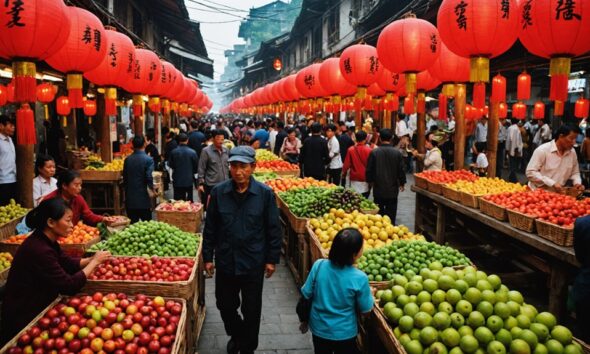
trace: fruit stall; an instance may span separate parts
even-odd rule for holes
[[[97,155],[91,155],[85,162],[84,168],[78,171],[83,181],[84,186],[82,193],[90,208],[99,212],[110,213],[117,215],[121,215],[123,210],[122,175],[124,159],[116,159],[108,163],[103,162]]]
[[[568,285],[571,284],[572,276],[579,265],[573,249],[573,223],[577,217],[590,214],[590,205],[587,199],[578,200],[570,196],[541,190],[531,191],[525,186],[488,178],[478,179],[463,173],[445,171],[441,173],[418,174],[412,190],[416,193],[416,206],[415,219],[416,231],[423,233],[439,244],[450,243],[460,249],[469,249],[475,252],[484,248],[492,249],[496,255],[501,254],[509,263],[525,265],[529,271],[516,279],[522,286],[526,286],[529,278],[537,278],[541,275],[547,275],[548,309],[560,318],[565,312]]]

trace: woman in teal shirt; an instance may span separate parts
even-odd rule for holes
[[[362,254],[363,246],[363,238],[357,229],[348,228],[340,231],[335,237],[330,251],[328,260],[320,260],[314,263],[306,282],[301,290],[304,297],[312,301],[309,326],[313,335],[315,354],[348,354],[359,353],[356,343],[356,337],[358,333],[357,320],[357,313],[364,314],[370,312],[374,303],[366,274],[352,266]]]

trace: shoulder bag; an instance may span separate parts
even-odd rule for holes
[[[322,266],[326,261],[322,261],[318,266],[313,278],[312,283],[312,297],[308,300],[302,293],[296,306],[296,312],[298,316],[300,322],[304,323],[308,323],[310,318],[310,314],[312,305],[313,295],[316,289],[316,282],[317,276]]]

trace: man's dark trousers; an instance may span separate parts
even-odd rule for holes
[[[177,200],[181,200],[193,202],[193,188],[191,187],[174,187],[174,199]]]
[[[152,213],[150,209],[126,209],[127,216],[128,216],[131,222],[131,223],[135,223],[141,220],[143,221],[147,221],[152,220]]]
[[[395,224],[397,209],[398,199],[396,198],[390,199],[386,199],[374,198],[375,203],[379,206],[379,213],[382,215],[386,215],[390,217],[392,224],[396,225]]]
[[[9,204],[11,198],[12,199],[16,199],[17,183],[8,183],[6,184],[0,184],[0,206],[3,206]]]
[[[232,337],[236,340],[241,353],[254,352],[258,346],[258,339],[260,324],[262,304],[262,293],[263,287],[264,271],[246,275],[232,275],[226,274],[218,270],[216,276],[215,290],[218,308],[222,317],[227,335]],[[243,318],[237,312],[238,307],[240,307]]]

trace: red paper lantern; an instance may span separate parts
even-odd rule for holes
[[[508,109],[508,105],[504,102],[500,102],[499,104],[498,111],[498,115],[499,119],[503,119],[507,118]]]
[[[521,101],[525,101],[530,99],[531,87],[531,76],[525,72],[522,73],[517,76],[517,99]]]
[[[134,72],[132,78],[126,82],[122,83],[122,87],[127,91],[134,94],[150,94],[154,91],[157,78],[161,75],[161,66],[159,65],[160,61],[157,55],[153,52],[147,49],[135,48],[135,59]]]
[[[416,87],[418,91],[426,92],[429,91],[433,90],[438,87],[441,83],[441,81],[436,78],[432,76],[428,70],[426,70],[417,74],[417,80]]]
[[[281,85],[281,89],[283,93],[283,94],[287,99],[287,101],[295,101],[299,100],[301,96],[296,86],[296,74],[292,74],[292,75],[287,76],[284,80]]]
[[[7,103],[8,99],[8,94],[6,86],[0,85],[0,106],[4,106]]]
[[[440,49],[440,56],[428,70],[433,77],[443,82],[443,84],[448,83],[454,83],[469,82],[469,77],[470,63],[469,58],[462,57],[449,50],[445,44],[441,42]]]
[[[490,98],[490,102],[493,103],[506,102],[506,78],[498,73],[492,80],[492,92]]]
[[[295,83],[300,95],[306,98],[315,98],[320,97],[327,96],[327,93],[324,89],[320,83],[320,78],[319,73],[321,64],[317,63],[308,66],[298,72],[296,76],[296,81]]]
[[[568,82],[572,57],[578,56],[590,51],[590,40],[588,35],[590,31],[590,4],[586,1],[542,0],[522,0],[519,7],[520,29],[519,39],[526,49],[533,54],[546,58],[551,58],[550,69],[551,82],[550,97],[553,100],[566,101],[568,92]]]
[[[6,85],[7,95],[7,100],[10,104],[11,103],[15,102],[15,89],[13,81],[12,81]]]
[[[543,102],[539,101],[538,101],[534,104],[533,113],[533,118],[541,120],[544,119],[545,115],[545,105]]]
[[[15,87],[15,93],[14,100],[18,102],[34,102],[36,98],[36,73],[35,60],[43,60],[52,55],[64,44],[70,31],[70,19],[66,13],[66,7],[62,0],[24,1],[20,0],[5,0],[3,11],[0,11],[0,22],[2,26],[0,33],[0,57],[7,58],[13,61],[13,71]]]
[[[347,81],[342,74],[340,70],[340,58],[329,58],[322,62],[319,72],[319,79],[321,85],[328,95],[335,96],[346,96],[353,95],[356,91],[356,86]]]
[[[589,116],[589,112],[590,104],[588,99],[580,98],[575,102],[574,115],[577,118],[588,118]]]
[[[522,102],[517,102],[512,105],[512,117],[517,119],[521,119],[522,120],[526,118],[526,109],[527,109],[526,105]]]
[[[367,88],[367,92],[370,96],[375,97],[380,97],[385,95],[387,93],[382,89],[381,89],[379,85],[375,82]]]
[[[178,98],[181,97],[181,96],[184,91],[185,83],[185,79],[183,73],[176,69],[176,76],[173,76],[173,85],[171,90],[168,96],[171,100],[178,102]]]
[[[63,116],[67,116],[70,114],[71,110],[69,99],[67,96],[61,96],[56,99],[56,106],[57,114]]]
[[[414,97],[411,93],[404,98],[404,114],[409,115],[407,114],[412,114],[416,113],[414,103]]]
[[[95,100],[89,100],[87,99],[84,101],[84,105],[83,110],[85,115],[91,117],[96,115],[97,111],[97,105]]]
[[[516,41],[518,34],[518,10],[516,0],[444,0],[438,9],[437,24],[440,35],[446,46],[457,55],[471,58],[470,82],[489,82],[489,59],[497,56],[507,51]]]
[[[479,109],[484,107],[485,105],[486,87],[484,82],[478,82],[473,85],[473,105],[474,107]]]
[[[381,64],[378,58],[377,51],[375,47],[365,44],[359,44],[348,47],[343,51],[339,60],[340,71],[342,75],[348,82],[357,87],[357,98],[364,99],[366,95],[366,88],[376,81],[380,74]]]
[[[105,39],[106,35],[104,27],[99,19],[92,13],[84,9],[76,7],[67,7],[67,14],[71,22],[71,29],[67,40],[63,46],[53,55],[46,59],[47,63],[54,68],[62,72],[67,73],[67,85],[70,101],[71,108],[82,108],[83,104],[83,98],[82,94],[83,84],[83,73],[97,67],[103,60],[106,54],[107,44]]]
[[[405,88],[405,80],[404,76],[397,73],[392,72],[388,69],[383,66],[381,70],[381,74],[376,81],[380,88],[389,93],[394,93],[398,92],[401,88]]]
[[[39,85],[38,84],[37,89],[36,95],[38,101],[44,104],[47,104],[53,101],[57,92],[57,87],[54,85],[50,83],[43,83]]]
[[[448,99],[446,95],[440,92],[439,97],[439,120],[445,120],[446,122],[447,118],[448,114],[447,115],[448,107]]]
[[[377,49],[383,65],[393,72],[404,73],[406,81],[406,91],[411,94],[416,92],[416,73],[429,69],[435,62],[440,54],[440,50],[441,40],[437,28],[427,21],[415,18],[406,18],[393,22],[383,29],[377,41]]]

